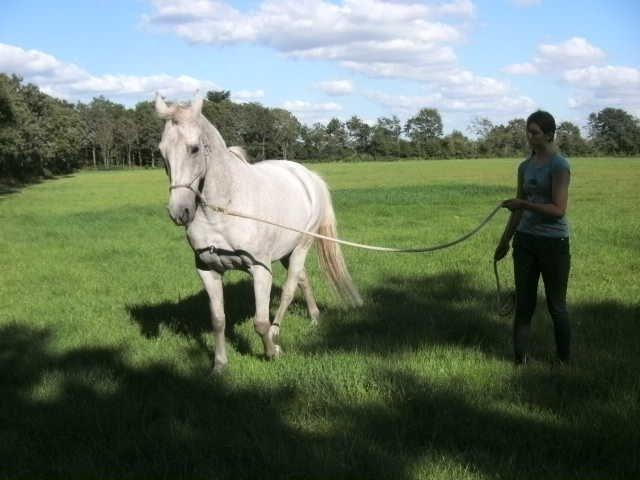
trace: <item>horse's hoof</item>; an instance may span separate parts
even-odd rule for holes
[[[278,325],[271,325],[269,329],[268,334],[270,340],[273,341],[279,336],[280,329]]]
[[[223,374],[227,369],[227,364],[225,363],[216,363],[213,368],[211,372],[213,376],[218,376]]]
[[[274,347],[273,352],[267,354],[266,356],[268,360],[274,360],[279,358],[283,353],[282,348],[278,345],[274,345]]]

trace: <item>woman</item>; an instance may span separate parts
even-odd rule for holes
[[[554,117],[546,111],[536,111],[528,117],[526,124],[527,138],[533,153],[518,167],[517,197],[503,201],[502,205],[512,211],[494,255],[495,260],[504,259],[509,249],[509,243],[513,236],[513,255],[516,296],[513,336],[514,358],[516,364],[525,364],[527,360],[531,321],[536,306],[538,280],[542,275],[548,309],[553,321],[558,360],[562,362],[569,362],[571,333],[566,302],[567,285],[570,267],[569,227],[565,214],[567,209],[570,168],[568,161],[558,153],[553,142],[556,128]]]

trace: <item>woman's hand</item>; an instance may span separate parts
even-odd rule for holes
[[[523,200],[519,198],[514,198],[503,201],[501,205],[506,208],[512,211],[517,210],[524,209],[526,205],[526,201]]]

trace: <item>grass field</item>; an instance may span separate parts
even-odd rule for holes
[[[166,213],[167,181],[162,171],[80,173],[0,196],[0,478],[405,479],[439,478],[464,479],[638,478],[640,471],[640,229],[640,159],[573,159],[569,214],[572,225],[572,269],[568,296],[574,333],[573,364],[555,366],[552,327],[541,295],[533,325],[532,362],[524,369],[511,366],[511,319],[496,315],[492,254],[507,217],[502,211],[479,235],[453,249],[430,254],[393,255],[344,248],[348,264],[366,302],[361,309],[345,310],[330,293],[312,254],[308,263],[322,315],[319,327],[311,327],[302,301],[293,303],[280,334],[284,357],[267,363],[252,325],[253,299],[250,278],[237,271],[224,278],[230,367],[222,377],[210,375],[213,358],[207,303],[182,229],[173,226]],[[449,241],[476,226],[502,199],[513,196],[517,159],[313,165],[331,184],[342,238],[386,246],[414,247]],[[499,264],[504,284],[513,287],[510,261]],[[284,271],[275,268],[276,285],[283,283]]]

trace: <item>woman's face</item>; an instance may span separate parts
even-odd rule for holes
[[[527,137],[530,147],[534,150],[540,149],[540,148],[545,146],[548,142],[547,137],[537,123],[531,121],[527,126],[526,133],[527,131]]]

